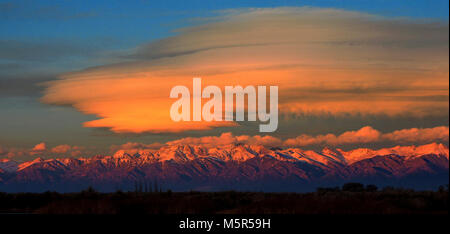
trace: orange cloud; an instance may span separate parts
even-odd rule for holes
[[[30,155],[34,155],[43,154],[47,149],[46,143],[45,142],[41,142],[41,143],[35,145],[31,150],[27,150],[13,149],[10,156],[13,157],[17,155],[20,156],[28,154]]]
[[[390,142],[398,144],[405,143],[420,143],[443,142],[448,142],[449,138],[449,127],[445,126],[441,126],[432,128],[415,128],[398,130],[388,133],[383,133],[369,126],[365,126],[358,130],[354,131],[347,131],[339,135],[332,134],[314,135],[301,134],[297,137],[284,140],[269,135],[263,136],[258,135],[252,136],[244,135],[234,136],[231,132],[223,133],[219,136],[188,137],[166,142],[165,144],[157,143],[151,144],[135,143],[129,142],[120,146],[115,146],[111,147],[111,151],[124,150],[128,152],[136,152],[139,150],[156,150],[164,146],[191,145],[195,145],[207,147],[218,147],[233,144],[261,145],[268,147],[286,146],[289,147],[298,147],[316,145],[323,145],[336,146],[354,144],[360,144],[378,142]]]
[[[71,150],[73,148],[69,145],[59,145],[57,146],[52,148],[51,151],[53,153],[57,153],[62,154],[60,153],[65,153]]]
[[[155,150],[160,148],[165,145],[164,144],[158,143],[146,144],[133,142],[129,142],[121,145],[114,145],[110,147],[110,151],[113,152],[120,150],[124,150],[128,152],[132,151],[147,150]]]
[[[192,137],[183,138],[165,143],[168,145],[201,145],[207,147],[213,147],[226,145],[233,144],[245,144],[254,145],[275,146],[279,145],[283,142],[281,140],[275,137],[269,136],[258,136],[260,135],[252,136],[243,135],[239,136],[235,136],[230,132],[224,133],[219,136]]]
[[[36,145],[32,148],[32,151],[42,151],[46,150],[46,144],[47,143],[43,142],[41,143],[40,143]]]
[[[300,146],[313,145],[324,144],[335,145],[346,144],[365,143],[379,141],[382,134],[378,131],[369,126],[367,126],[355,131],[348,131],[338,136],[331,134],[313,136],[309,135],[301,135],[295,138],[287,139],[284,143],[284,145],[291,146]]]
[[[439,140],[449,142],[449,127],[445,126],[440,126],[442,127],[428,128],[422,129],[418,128],[414,128],[408,129],[398,130],[391,133],[385,134],[383,136],[384,139],[396,142],[416,142],[414,141],[423,142],[430,142],[435,140]]]
[[[42,102],[56,105],[70,105],[85,114],[96,115],[98,119],[84,123],[85,127],[108,128],[115,132],[151,133],[176,132],[191,130],[206,130],[217,127],[237,125],[229,122],[173,122],[169,115],[170,105],[175,101],[169,98],[170,89],[178,84],[192,87],[192,77],[202,77],[203,85],[215,85],[221,87],[228,85],[279,85],[280,113],[307,115],[331,114],[336,115],[379,115],[440,116],[448,114],[449,104],[448,100],[449,84],[448,24],[394,19],[354,12],[331,9],[303,8],[275,8],[228,11],[221,16],[219,21],[179,30],[178,35],[160,40],[137,48],[126,56],[129,60],[122,63],[102,66],[64,75],[58,80],[48,83]]]
[[[65,145],[59,145],[52,148],[48,148],[46,142],[41,142],[30,149],[22,148],[16,148],[10,147],[12,148],[0,147],[0,157],[5,156],[8,158],[19,158],[30,159],[26,157],[37,155],[45,157],[65,157],[70,156],[74,157],[82,155],[86,156],[87,155],[91,154],[91,152],[87,151],[85,147],[77,146],[72,146],[64,144]]]
[[[12,158],[18,156],[23,156],[25,153],[25,151],[20,149],[15,148],[11,148],[0,146],[0,157]]]
[[[83,153],[85,154],[89,153],[85,150],[85,147],[77,146],[73,146],[65,144],[61,145],[58,145],[50,149],[48,153],[56,154],[54,155],[57,156],[61,156],[61,155],[65,156],[69,155],[73,157],[82,155]]]
[[[443,126],[432,128],[425,128],[421,129],[415,128],[398,130],[393,132],[384,134],[377,130],[369,126],[367,126],[355,131],[349,131],[345,132],[340,135],[329,134],[313,136],[309,135],[301,135],[295,138],[288,139],[284,141],[284,146],[298,146],[319,145],[321,144],[337,146],[337,145],[366,143],[375,142],[414,143],[414,142],[427,143],[438,141],[448,142],[449,138],[449,129],[447,126]]]
[[[16,155],[15,152],[14,153],[12,149],[5,148],[7,147],[0,146],[0,158],[4,157],[9,158],[14,157]]]
[[[89,152],[86,152],[84,147],[67,145],[68,144],[62,144],[64,145],[59,145],[52,148],[51,149],[49,153],[55,154],[54,156],[69,156],[75,157],[79,156],[83,154],[87,154]]]
[[[325,145],[337,147],[344,145],[372,143],[378,142],[383,143],[387,142],[396,144],[409,143],[422,143],[442,142],[448,144],[449,138],[449,126],[440,126],[432,128],[418,128],[402,129],[387,133],[383,133],[369,126],[365,126],[355,131],[347,131],[338,135],[333,134],[311,135],[303,134],[296,137],[284,140],[280,138],[267,135],[263,136],[257,135],[253,136],[245,135],[234,136],[231,132],[224,133],[218,136],[188,137],[162,143],[153,143],[149,144],[130,142],[120,145],[112,145],[110,148],[111,153],[119,151],[130,153],[130,154],[152,152],[157,150],[166,146],[193,145],[208,147],[220,147],[235,144],[243,144],[255,146],[276,147],[282,146],[287,147],[299,147],[321,145]],[[52,148],[48,149],[46,143],[42,142],[29,149],[8,148],[0,146],[0,157],[5,157],[9,158],[16,157],[26,157],[38,154],[53,157],[65,157],[70,156],[75,157],[93,155],[85,147],[65,145],[59,145]],[[398,151],[402,148],[394,148]]]

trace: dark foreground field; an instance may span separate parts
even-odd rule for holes
[[[386,188],[380,191],[376,188],[369,186],[363,187],[357,184],[338,188],[317,189],[317,192],[300,194],[296,193],[269,193],[247,192],[216,192],[212,193],[206,192],[131,192],[99,193],[92,189],[88,189],[79,193],[62,194],[53,192],[39,193],[20,193],[14,194],[0,193],[0,213],[15,213],[62,214],[448,214],[448,204],[449,198],[448,187],[442,188],[438,191],[418,191],[390,188]]]

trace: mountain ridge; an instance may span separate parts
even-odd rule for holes
[[[96,156],[89,158],[65,158],[47,159],[39,158],[21,163],[6,159],[0,160],[0,190],[30,191],[37,189],[69,190],[84,186],[93,185],[102,187],[106,190],[121,189],[131,189],[136,181],[157,181],[177,190],[194,189],[218,190],[223,189],[253,189],[256,184],[263,190],[267,187],[287,184],[286,190],[293,186],[315,186],[332,182],[337,183],[350,180],[371,181],[385,183],[420,176],[424,178],[448,174],[449,151],[446,145],[433,143],[419,146],[399,146],[374,150],[366,148],[360,148],[348,151],[337,149],[325,148],[320,151],[305,150],[298,148],[277,149],[254,145],[228,145],[210,148],[196,145],[176,145],[164,146],[157,150],[138,149],[134,150],[118,150],[111,156]],[[438,180],[446,181],[444,177]]]

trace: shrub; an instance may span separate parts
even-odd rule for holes
[[[343,191],[354,192],[360,192],[364,191],[364,185],[360,183],[347,183],[343,185],[342,189]]]

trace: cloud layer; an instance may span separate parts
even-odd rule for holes
[[[295,147],[326,146],[335,148],[350,145],[387,142],[399,145],[406,144],[425,144],[437,142],[448,144],[449,140],[449,126],[442,126],[431,128],[418,128],[402,129],[387,133],[383,133],[369,126],[366,126],[354,131],[347,131],[339,135],[332,134],[316,135],[309,135],[303,134],[294,138],[284,139],[267,135],[266,136],[254,135],[255,136],[244,135],[235,136],[231,132],[223,133],[219,136],[190,137],[182,138],[164,143],[152,143],[148,144],[135,142],[130,142],[120,145],[111,145],[109,153],[113,154],[118,151],[121,151],[133,154],[140,152],[154,151],[164,147],[184,145],[196,145],[210,148],[226,146],[235,144],[258,145],[268,147]],[[85,157],[93,156],[93,152],[85,147],[67,145],[65,144],[52,147],[48,147],[44,141],[29,149],[25,149],[9,148],[0,146],[0,158],[25,158],[29,160],[29,156],[38,157],[76,157],[80,156]]]
[[[321,145],[328,145],[335,146],[349,144],[360,144],[378,142],[390,142],[398,144],[405,143],[428,143],[436,141],[448,142],[449,138],[449,129],[447,126],[443,126],[432,128],[422,128],[424,129],[415,128],[399,130],[389,133],[383,133],[369,126],[366,126],[356,131],[348,131],[339,135],[331,134],[313,136],[309,135],[301,135],[295,138],[288,139],[283,142],[283,145],[288,146],[298,146]]]
[[[10,147],[12,148],[4,147],[0,146],[0,158],[20,158],[29,160],[29,156],[38,157],[68,157],[87,156],[93,154],[84,147],[80,146],[72,146],[67,144],[54,146],[49,148],[45,142],[40,142],[42,143],[37,144],[33,147],[28,149]]]
[[[311,135],[303,134],[296,137],[283,140],[283,139],[267,135],[263,136],[257,135],[253,136],[243,135],[235,136],[230,132],[224,133],[219,136],[189,137],[167,142],[163,144],[158,143],[152,144],[133,143],[131,142],[118,146],[111,147],[112,151],[121,150],[129,151],[132,150],[144,150],[148,149],[153,150],[158,149],[163,146],[192,145],[197,145],[207,147],[218,147],[233,144],[237,144],[260,145],[268,147],[294,147],[317,146],[325,146],[338,147],[346,145],[374,143],[379,142],[388,142],[396,144],[401,144],[405,143],[409,144],[414,143],[423,144],[435,142],[442,142],[448,144],[449,138],[449,126],[442,126],[431,128],[415,128],[398,130],[388,133],[383,133],[369,126],[365,126],[355,131],[347,131],[339,135],[332,134],[316,135]]]
[[[115,132],[152,133],[204,130],[231,124],[223,122],[172,122],[169,116],[170,106],[174,100],[169,98],[170,89],[177,84],[192,87],[192,77],[203,77],[204,85],[215,85],[221,87],[228,85],[279,85],[280,110],[282,114],[317,115],[327,114],[336,115],[383,115],[438,116],[447,114],[449,106],[448,98],[449,84],[448,23],[428,22],[386,18],[355,12],[330,9],[304,8],[275,8],[271,9],[248,9],[227,11],[215,22],[179,30],[177,35],[139,47],[123,57],[127,62],[102,66],[64,75],[60,79],[49,83],[42,101],[49,104],[62,105],[71,105],[83,113],[96,115],[98,119],[84,123],[84,127],[107,128]]]

